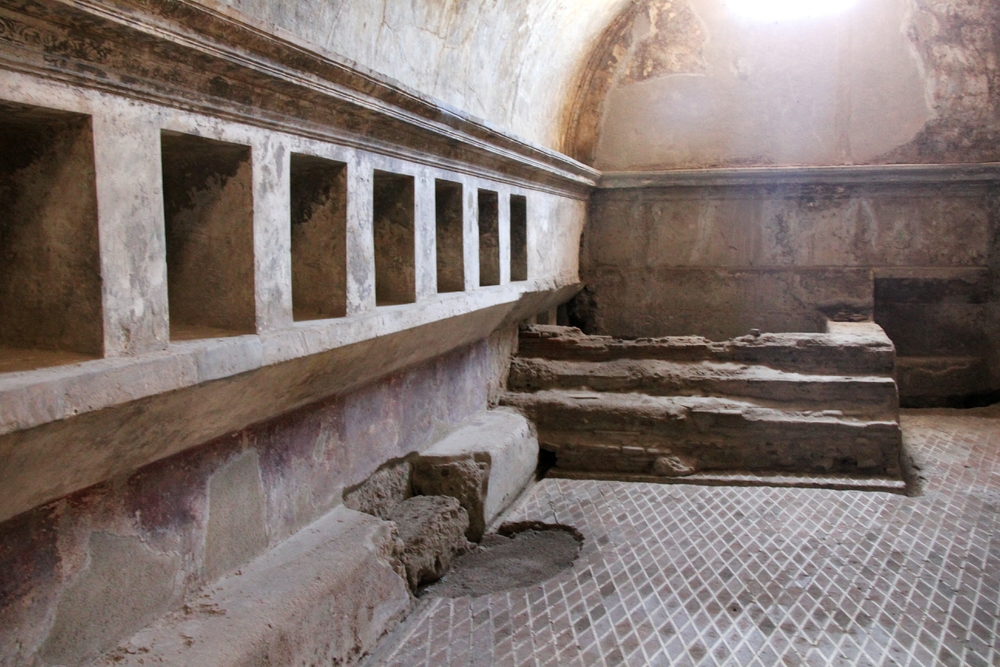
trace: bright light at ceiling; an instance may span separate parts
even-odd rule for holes
[[[737,15],[750,19],[765,21],[772,21],[790,19],[799,19],[825,16],[843,12],[856,4],[857,0],[726,0],[727,6]]]

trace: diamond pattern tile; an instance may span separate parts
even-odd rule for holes
[[[1000,416],[989,411],[903,412],[904,437],[924,479],[924,494],[914,498],[878,492],[751,486],[706,486],[558,479],[541,481],[509,512],[508,521],[538,520],[573,525],[585,535],[584,547],[573,568],[540,585],[481,597],[425,600],[369,661],[370,667],[514,666],[756,666],[1000,666]]]

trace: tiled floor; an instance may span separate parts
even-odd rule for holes
[[[921,498],[882,493],[786,488],[709,487],[596,481],[546,480],[535,487],[511,513],[509,520],[533,519],[575,525],[587,538],[574,568],[538,586],[482,597],[425,601],[373,657],[372,664],[397,666],[520,665],[935,665],[1000,665],[1000,416],[995,411],[904,413],[905,439],[927,478]]]

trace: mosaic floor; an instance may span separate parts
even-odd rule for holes
[[[575,525],[587,538],[575,566],[541,585],[477,598],[426,600],[369,660],[369,666],[483,666],[808,665],[1000,665],[1000,411],[904,412],[903,425],[907,445],[922,471],[923,495],[913,498],[886,493],[788,488],[715,487],[550,479],[537,484],[508,516],[508,520],[537,520]]]

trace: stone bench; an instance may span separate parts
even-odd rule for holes
[[[341,506],[245,566],[208,587],[180,609],[167,614],[91,665],[109,666],[170,665],[177,667],[240,667],[250,665],[350,664],[374,647],[377,640],[407,614],[412,600],[398,560],[398,543],[391,523]]]

